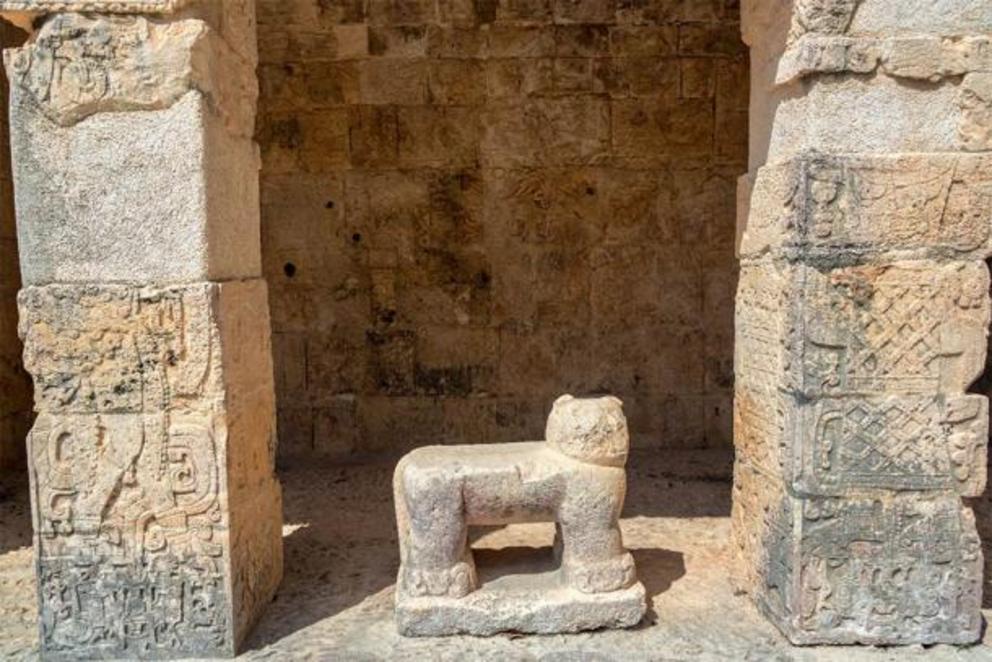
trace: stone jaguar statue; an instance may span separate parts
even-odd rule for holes
[[[630,443],[621,401],[614,397],[580,399],[566,395],[555,402],[546,427],[546,441],[505,444],[425,447],[404,456],[394,474],[394,489],[401,553],[398,595],[461,598],[478,588],[475,567],[467,539],[467,526],[550,521],[556,522],[555,551],[561,563],[561,574],[567,585],[583,593],[604,593],[624,589],[636,583],[634,561],[624,548],[618,523],[626,492],[625,464]]]

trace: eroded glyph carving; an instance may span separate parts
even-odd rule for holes
[[[49,13],[61,12],[128,13],[169,14],[193,2],[195,0],[0,0],[0,12],[16,12]]]
[[[766,253],[785,258],[848,260],[895,251],[920,257],[950,255],[983,257],[991,250],[989,209],[992,205],[992,177],[988,175],[992,161],[983,155],[920,155],[845,157],[811,154],[782,164],[761,168],[751,188],[749,204],[752,214],[740,247],[745,258],[754,259]]]
[[[26,367],[34,376],[39,414],[29,441],[41,600],[42,644],[48,656],[70,658],[78,655],[161,657],[233,653],[248,615],[237,612],[260,598],[249,591],[236,605],[232,587],[231,513],[252,507],[263,521],[278,507],[278,495],[265,468],[227,462],[227,433],[237,423],[241,449],[269,447],[271,428],[261,416],[258,428],[246,428],[246,414],[231,406],[230,393],[239,387],[233,347],[225,350],[219,312],[226,297],[257,295],[265,290],[236,285],[229,296],[216,284],[201,284],[167,288],[109,285],[31,287],[22,291],[19,298]],[[236,469],[242,481],[272,503],[228,503],[227,474]],[[237,571],[258,573],[253,582],[261,593],[270,590],[273,571],[259,559],[247,559],[257,565]],[[240,556],[249,556],[257,545],[272,546],[270,540],[254,540]],[[267,527],[278,542],[279,527]],[[258,457],[271,462],[268,452]]]
[[[31,436],[32,472],[38,516],[42,634],[46,648],[52,651],[133,651],[137,655],[181,654],[190,650],[224,650],[232,647],[228,628],[229,606],[224,581],[226,526],[221,509],[218,458],[210,417],[160,414],[40,415]]]
[[[49,119],[63,126],[70,126],[95,113],[169,108],[191,90],[202,91],[214,109],[236,134],[250,135],[258,85],[243,62],[204,21],[193,19],[161,22],[138,16],[59,14],[45,21],[32,40],[23,47],[6,51],[5,59],[11,83],[31,96]]]

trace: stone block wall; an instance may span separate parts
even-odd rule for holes
[[[561,392],[612,392],[625,400],[635,447],[730,446],[732,413],[735,179],[746,169],[748,84],[747,54],[739,35],[738,0],[259,0],[261,102],[257,137],[262,147],[263,270],[271,288],[281,451],[284,457],[396,450],[426,443],[507,441],[540,436],[550,403]]]
[[[17,334],[17,313],[16,296],[20,285],[10,153],[8,110],[8,81],[5,73],[0,70],[0,482],[5,473],[23,472],[25,468],[25,438],[31,422],[31,386],[29,377],[23,369],[21,354],[22,347]],[[8,48],[24,43],[25,33],[0,18],[0,47]]]

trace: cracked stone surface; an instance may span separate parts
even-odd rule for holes
[[[392,620],[393,590],[396,573],[396,535],[389,489],[394,462],[382,459],[347,466],[317,465],[284,470],[286,577],[275,603],[270,606],[240,659],[445,660],[581,661],[646,660],[735,660],[789,662],[874,662],[902,660],[978,662],[992,659],[992,638],[987,633],[984,644],[970,647],[800,648],[790,646],[744,596],[733,596],[728,576],[731,496],[730,459],[724,451],[632,455],[629,465],[630,487],[622,528],[652,606],[644,623],[635,630],[547,636],[502,635],[488,638],[460,637],[410,639],[399,636]],[[37,659],[29,513],[24,485],[7,487],[8,497],[0,499],[0,658],[7,660]],[[472,540],[476,553],[494,559],[538,554],[530,548],[552,544],[553,529],[545,525],[514,525],[506,528],[477,530]],[[992,500],[985,497],[974,503],[989,556]]]

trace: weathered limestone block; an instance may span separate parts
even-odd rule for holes
[[[897,396],[891,395],[824,397],[810,401],[774,390],[758,391],[742,387],[737,390],[735,420],[739,457],[782,481],[797,495],[836,496],[867,488],[899,490],[949,490],[966,497],[981,496],[987,480],[988,400],[980,395],[935,396]]]
[[[753,594],[760,609],[796,644],[847,644],[972,643],[980,637],[981,613],[982,552],[971,510],[961,504],[960,498],[939,493],[863,492],[855,496],[836,498],[797,498],[780,489],[778,482],[740,462],[736,470],[734,511],[735,551],[740,556],[735,578],[739,588]]]
[[[27,46],[7,53],[12,83],[11,125],[16,201],[21,221],[18,228],[22,273],[26,286],[54,282],[187,282],[260,276],[259,206],[257,186],[258,154],[251,137],[256,89],[249,63],[229,51],[202,20],[190,19],[158,24],[143,17],[93,18],[74,14],[51,17]]]
[[[6,56],[11,84],[23,95],[30,97],[47,117],[61,126],[70,126],[98,112],[163,109],[172,105],[194,88],[206,94],[212,110],[223,116],[231,131],[244,135],[252,133],[257,85],[251,71],[207,23],[196,18],[157,23],[143,16],[121,17],[60,14],[46,21],[29,43],[20,48],[8,50]]]
[[[851,22],[861,0],[793,0],[791,28],[789,34],[789,40],[793,41],[808,33],[827,34],[841,34],[846,32]]]
[[[945,257],[956,259],[983,259],[992,253],[992,160],[986,155],[958,154],[836,157],[823,154],[808,154],[783,163],[761,167],[753,181],[747,176],[741,183],[748,214],[740,250],[743,258],[751,260],[767,255],[779,258],[842,262],[890,253],[904,258]]]
[[[628,432],[620,401],[615,398],[579,399],[565,396],[556,401],[547,425],[547,441],[481,446],[426,447],[409,454],[397,466],[394,483],[401,552],[396,609],[398,627],[404,635],[422,636],[464,633],[487,635],[502,631],[552,633],[637,625],[646,611],[645,589],[636,579],[633,557],[623,547],[618,521],[624,501]],[[556,572],[505,578],[482,585],[467,539],[467,526],[555,520],[557,527],[555,550],[561,566]]]
[[[168,14],[186,5],[190,4],[197,0],[0,0],[0,12],[19,12],[48,13],[61,12],[126,13]]]
[[[878,72],[897,78],[934,82],[938,82],[945,78],[989,71],[992,67],[992,49],[989,36],[972,35],[949,38],[933,35],[883,38],[823,36],[810,34],[803,36],[783,54],[777,70],[776,83],[783,84],[815,74],[840,73],[868,74]]]
[[[962,118],[959,128],[959,136],[964,149],[971,151],[980,151],[992,149],[992,72],[987,71],[971,73],[964,78],[959,99],[959,106],[962,114]]]
[[[85,656],[163,658],[233,654],[281,578],[281,495],[273,474],[274,408],[265,284],[258,281],[143,288],[120,285],[54,285],[24,289],[19,298],[26,367],[35,379],[38,416],[29,444],[39,582],[42,648],[48,659],[77,659]]]
[[[969,33],[992,33],[992,6],[984,0],[900,0],[896,3],[889,0],[855,0],[857,7],[846,29],[847,33],[854,35],[876,35],[880,34],[913,35],[932,33],[953,36]],[[834,2],[838,0],[811,0],[810,4]]]
[[[984,0],[916,0],[894,3],[887,0],[794,0],[780,3],[748,0],[741,9],[745,39],[752,47],[752,165],[784,161],[810,150],[839,154],[880,154],[891,153],[977,151],[987,150],[990,120],[988,87],[984,80],[992,67],[989,36],[992,31],[992,11]],[[973,79],[971,84],[961,85],[961,76]],[[906,84],[918,81],[928,85]]]
[[[878,394],[925,395],[963,393],[985,368],[985,339],[990,317],[988,267],[982,262],[939,263],[923,260],[835,267],[769,262],[747,264],[742,268],[737,319],[737,370],[742,387],[780,389],[807,398]]]
[[[964,114],[959,104],[959,91],[955,85],[947,84],[920,89],[889,77],[870,79],[859,76],[834,76],[820,80],[802,96],[783,96],[776,109],[777,117],[771,131],[767,162],[784,161],[811,150],[853,154],[956,151],[962,147],[958,133]]]
[[[737,581],[794,643],[968,643],[979,637],[982,562],[971,513],[959,498],[983,493],[987,474],[988,401],[965,391],[984,368],[989,311],[989,274],[984,262],[940,262],[924,259],[873,263],[839,249],[864,225],[847,225],[844,214],[823,213],[831,232],[815,233],[818,201],[833,200],[834,188],[817,198],[819,181],[791,186],[800,212],[768,219],[766,235],[793,242],[787,259],[745,258],[738,297],[735,429],[738,462],[735,483],[734,530]],[[878,248],[878,235],[888,236],[889,248],[900,245],[883,207],[865,218],[877,223],[863,245]],[[809,171],[789,165],[759,173],[769,193],[797,173]],[[928,218],[925,204],[906,204],[910,220]],[[781,250],[784,242],[767,241],[750,244],[768,251]],[[865,204],[853,185],[847,194],[855,209]],[[864,176],[854,166],[843,179],[848,183]],[[835,237],[839,248],[833,254],[828,247]]]

